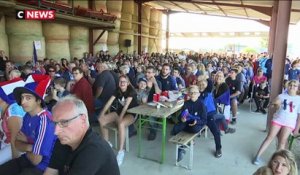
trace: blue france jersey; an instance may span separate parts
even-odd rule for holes
[[[55,129],[55,125],[52,120],[52,116],[50,112],[46,110],[43,110],[35,116],[31,117],[27,112],[23,119],[23,124],[21,130],[27,137],[28,143],[32,144],[33,145],[32,149],[32,153],[36,155],[39,155],[43,157],[42,160],[36,167],[41,170],[44,171],[48,165],[51,157],[53,147],[57,137],[56,137],[54,133]]]

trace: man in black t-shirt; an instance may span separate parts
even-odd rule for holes
[[[268,113],[266,111],[267,106],[269,103],[269,98],[270,96],[269,89],[266,82],[262,82],[264,83],[259,84],[255,92],[254,96],[254,100],[257,107],[256,111],[254,112],[258,112],[260,111],[264,114]]]
[[[56,124],[55,133],[58,137],[58,141],[56,142],[48,168],[45,171],[44,175],[66,175],[70,174],[83,175],[120,175],[119,168],[113,151],[105,140],[104,140],[90,128],[87,109],[84,104],[83,101],[73,96],[66,96],[59,101],[53,108],[53,120]]]
[[[229,76],[230,77],[226,78],[226,83],[228,86],[230,90],[230,99],[232,115],[232,119],[231,123],[234,124],[236,124],[237,116],[238,102],[238,98],[241,93],[241,86],[240,82],[236,79],[236,74],[237,76],[238,70],[235,68],[234,68],[229,72]]]
[[[117,86],[113,74],[108,69],[108,65],[105,63],[97,63],[96,65],[96,69],[97,69],[99,73],[97,76],[93,85],[93,92],[95,99],[95,103],[96,113],[98,116],[102,110],[104,106],[115,91]]]

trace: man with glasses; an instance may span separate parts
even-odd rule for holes
[[[84,102],[88,110],[89,116],[92,116],[92,115],[94,112],[94,107],[93,94],[91,85],[85,77],[84,79],[84,74],[82,69],[79,67],[75,67],[72,69],[72,73],[74,77],[75,83],[73,87],[70,92],[75,95]],[[92,117],[90,119],[91,122],[93,120]]]
[[[43,175],[73,174],[82,175],[90,174],[88,175],[118,175],[120,174],[116,159],[113,151],[105,140],[104,140],[90,128],[87,109],[82,100],[70,95],[62,98],[53,108],[53,119],[56,125],[55,132],[58,138],[57,142],[56,142],[49,166]]]
[[[22,106],[22,107],[26,113],[23,119],[22,127],[16,137],[15,146],[19,151],[24,153],[21,157],[14,159],[0,166],[0,174],[7,175],[42,175],[49,163],[52,152],[53,147],[56,140],[56,136],[54,134],[55,126],[52,121],[52,117],[51,113],[47,110],[43,97],[47,88],[49,84],[50,80],[49,76],[45,75],[31,75],[31,77],[28,77],[26,81],[27,84],[23,87],[18,87],[14,89],[13,94],[15,98],[17,103]],[[30,80],[36,80],[32,82]]]

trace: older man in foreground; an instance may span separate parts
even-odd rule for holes
[[[45,175],[71,174],[82,175],[118,175],[120,174],[116,159],[112,149],[110,147],[107,142],[102,139],[99,135],[92,131],[89,122],[87,109],[82,100],[70,95],[63,98],[54,106],[53,111],[54,122],[56,123],[55,133],[60,141],[56,142],[50,163],[44,174]]]

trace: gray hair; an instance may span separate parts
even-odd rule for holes
[[[9,76],[10,79],[17,78],[21,76],[21,72],[18,70],[14,69],[10,71]]]
[[[130,69],[128,65],[124,65],[119,68],[122,73],[127,74],[129,73]]]
[[[66,96],[59,99],[59,100],[53,108],[54,109],[57,105],[68,102],[72,103],[74,106],[73,105],[73,110],[74,110],[76,114],[84,114],[86,116],[86,120],[89,127],[89,124],[88,111],[83,101],[75,96],[73,95],[68,95]]]

